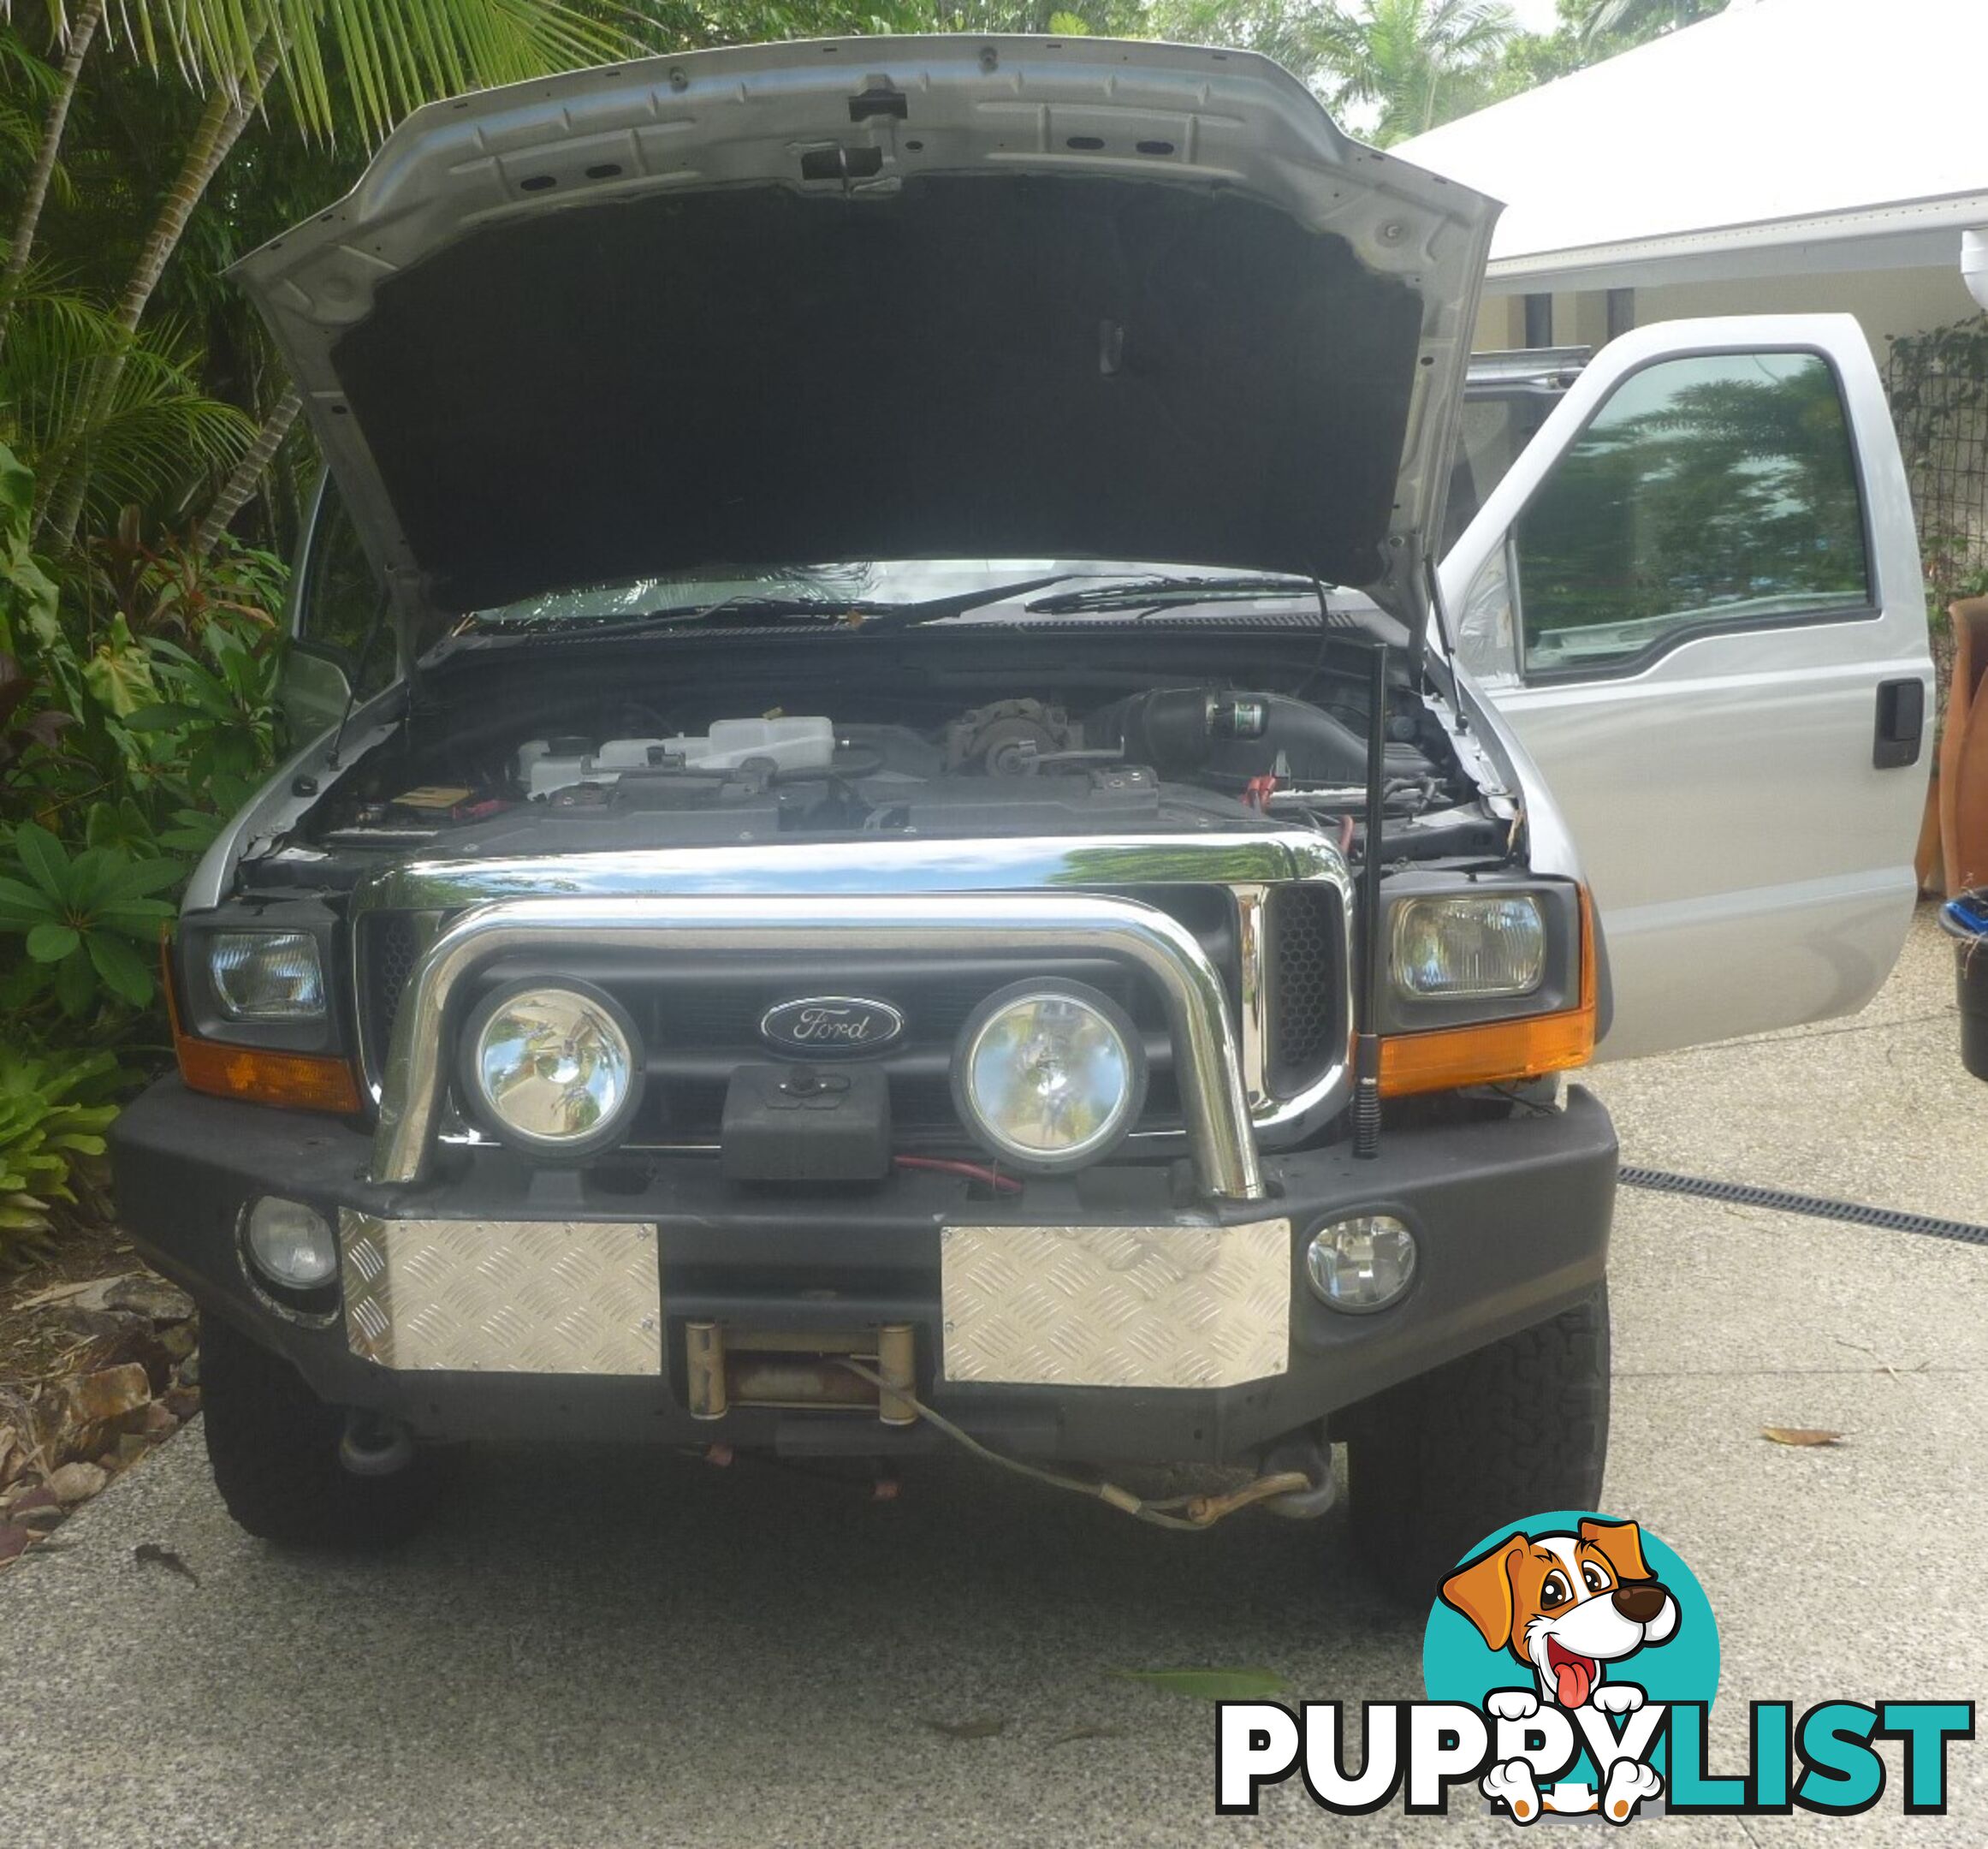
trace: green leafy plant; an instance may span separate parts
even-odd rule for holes
[[[128,730],[169,736],[176,761],[193,782],[204,784],[216,776],[242,776],[269,762],[275,745],[276,651],[257,647],[250,637],[223,621],[210,621],[201,641],[205,661],[178,645],[154,636],[147,644],[151,679],[161,699],[128,712],[124,722]]]
[[[72,716],[49,707],[33,707],[30,702],[37,684],[12,654],[0,649],[0,776],[35,746],[52,753],[57,750],[62,732],[74,722]]]
[[[110,1002],[142,1008],[151,1001],[157,985],[147,958],[138,947],[156,943],[161,929],[174,915],[173,907],[152,895],[184,877],[183,863],[163,858],[137,859],[111,847],[86,847],[73,857],[54,835],[33,822],[24,822],[15,828],[7,853],[0,855],[0,931],[23,936],[26,959],[16,975],[16,1003],[49,993],[64,1016],[81,1020]]]
[[[128,1088],[133,1078],[108,1052],[36,1057],[0,1047],[0,1269],[15,1269],[46,1254],[64,1210],[94,1205],[95,1178],[91,1170],[104,1154],[104,1133],[116,1114],[116,1095]]]
[[[114,532],[91,547],[96,590],[125,616],[134,631],[148,635],[172,635],[188,646],[195,645],[215,619],[224,618],[265,633],[274,629],[273,612],[283,607],[288,572],[282,559],[221,535],[203,550],[170,533],[148,540],[140,507],[130,504],[122,510]]]
[[[0,647],[13,655],[36,641],[45,644],[60,638],[57,585],[31,550],[29,537],[35,497],[35,477],[4,442],[0,442]]]
[[[1931,625],[1937,640],[1946,633],[1948,604],[1988,590],[1988,316],[1976,316],[1948,326],[1892,338],[1886,368],[1887,391],[1917,514]]]

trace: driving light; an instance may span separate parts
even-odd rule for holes
[[[1130,1018],[1106,996],[1083,986],[1023,983],[998,992],[981,1005],[964,1028],[952,1075],[956,1103],[964,1123],[992,1152],[1039,1174],[1073,1168],[1099,1159],[1130,1130],[1142,1105],[1146,1080],[1143,1049]]]
[[[1400,1299],[1412,1281],[1416,1264],[1416,1245],[1408,1225],[1391,1215],[1369,1215],[1331,1223],[1319,1230],[1309,1243],[1306,1257],[1307,1279],[1314,1293],[1330,1307],[1353,1314],[1382,1310]]]
[[[277,1197],[258,1198],[249,1210],[245,1228],[246,1245],[253,1268],[266,1281],[288,1289],[311,1290],[330,1281],[338,1266],[333,1230],[325,1217],[304,1204]]]
[[[209,972],[223,1010],[232,1018],[246,1020],[292,1020],[322,1018],[326,1014],[324,989],[316,940],[309,933],[292,931],[226,931],[214,934],[208,945]]]
[[[1482,999],[1524,996],[1539,988],[1545,976],[1547,948],[1545,918],[1538,900],[1531,895],[1448,895],[1408,898],[1398,904],[1393,912],[1390,967],[1396,990],[1409,999]]]
[[[642,1077],[633,1028],[620,1008],[602,996],[574,988],[531,985],[502,991],[484,1002],[472,1016],[466,1035],[467,1088],[471,1099],[500,1136],[518,1145],[567,1155],[585,1154],[615,1139],[632,1116]]]

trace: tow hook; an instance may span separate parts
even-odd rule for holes
[[[383,1477],[401,1471],[412,1462],[415,1453],[412,1436],[404,1424],[359,1408],[347,1411],[345,1428],[337,1448],[340,1462],[347,1471],[362,1477]]]
[[[1265,1460],[1263,1469],[1267,1476],[1297,1471],[1307,1477],[1310,1487],[1267,1498],[1258,1505],[1264,1512],[1294,1519],[1313,1519],[1323,1516],[1334,1506],[1338,1493],[1337,1476],[1330,1450],[1314,1440],[1277,1446]]]

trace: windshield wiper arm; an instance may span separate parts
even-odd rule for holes
[[[1071,574],[1055,574],[912,602],[898,603],[858,598],[740,594],[709,603],[675,606],[616,616],[541,618],[478,627],[483,634],[567,638],[619,637],[658,629],[790,621],[883,627],[941,620],[981,607],[1009,600],[1065,580]]]
[[[624,635],[655,629],[696,627],[715,620],[769,621],[845,621],[866,615],[884,606],[869,605],[859,600],[769,597],[751,598],[732,598],[709,603],[688,604],[625,614],[583,616],[544,616],[478,625],[478,633],[491,636],[574,639]]]
[[[1163,607],[1198,603],[1253,598],[1314,598],[1316,592],[1311,580],[1296,578],[1232,577],[1192,578],[1172,576],[1115,582],[1037,599],[1025,606],[1030,613],[1062,614]]]

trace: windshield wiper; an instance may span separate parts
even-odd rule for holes
[[[546,618],[478,626],[477,633],[567,638],[620,637],[657,629],[727,626],[751,627],[760,622],[795,622],[882,628],[942,620],[977,608],[1009,600],[1065,580],[1071,574],[1056,574],[913,602],[887,602],[857,598],[740,594],[709,603],[676,606],[617,616]]]
[[[1313,598],[1317,594],[1311,580],[1301,578],[1163,576],[1134,580],[1122,580],[1037,599],[1025,606],[1030,613],[1063,614],[1136,609],[1155,609],[1205,602],[1257,598]]]

